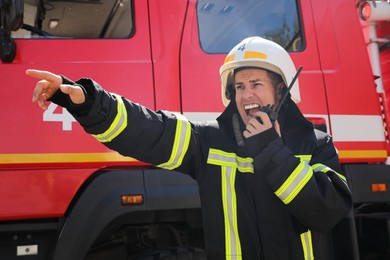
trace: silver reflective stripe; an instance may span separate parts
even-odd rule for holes
[[[104,133],[93,135],[98,141],[103,143],[106,142],[110,142],[122,132],[127,126],[127,111],[123,101],[121,97],[117,95],[113,95],[117,97],[117,114],[110,126]]]
[[[222,200],[224,216],[225,238],[225,251],[226,259],[231,260],[241,260],[242,258],[241,245],[238,231],[237,208],[237,201],[235,187],[235,183],[237,168],[241,172],[253,173],[253,158],[243,158],[238,156],[234,153],[230,153],[211,148],[209,151],[208,164],[216,165],[221,167]]]
[[[341,174],[336,172],[327,166],[319,163],[312,166],[312,167],[315,172],[321,172],[326,173],[330,171],[330,172],[334,172],[347,186],[347,182],[346,177]]]
[[[175,114],[177,118],[175,136],[173,142],[173,147],[171,153],[170,159],[168,161],[157,166],[165,169],[172,170],[180,166],[187,151],[189,146],[191,134],[191,126],[185,117],[180,114]]]
[[[209,151],[208,162],[209,164],[213,164],[221,166],[227,166],[234,167],[238,168],[240,172],[245,172],[254,173],[253,163],[253,159],[249,157],[245,158],[237,156],[235,153],[230,153],[223,151],[211,148]]]
[[[312,243],[312,239],[311,232],[309,229],[307,232],[300,234],[302,246],[305,260],[314,260],[313,248]]]
[[[301,160],[306,161],[304,162],[309,163],[312,157],[313,156],[309,154],[307,155],[295,155],[295,157],[299,158]]]
[[[239,259],[236,257],[241,256],[241,247],[238,232],[237,209],[237,205],[235,187],[236,168],[227,166],[222,168],[222,197],[224,214],[225,234],[226,259]]]
[[[289,204],[298,194],[303,188],[313,175],[313,172],[310,166],[302,161],[298,164],[298,165],[282,185],[275,193],[285,204]]]

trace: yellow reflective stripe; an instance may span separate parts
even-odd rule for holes
[[[246,51],[244,54],[244,58],[246,59],[250,58],[254,58],[267,59],[267,55],[264,53],[252,51]]]
[[[312,157],[312,155],[296,155],[294,156],[306,162],[307,163],[309,163]]]
[[[253,163],[253,159],[249,157],[245,158],[237,156],[235,153],[231,153],[216,149],[210,147],[207,163],[220,166],[226,166],[238,168],[240,172],[254,173]]]
[[[309,230],[306,232],[301,234],[300,236],[303,249],[304,257],[305,260],[314,260],[314,257],[312,243],[312,238],[311,231]]]
[[[330,168],[322,164],[319,163],[314,165],[313,164],[312,168],[314,171],[326,173],[326,172],[331,171],[335,173],[341,179],[346,183],[347,183],[346,177],[341,174],[336,172]],[[296,155],[294,156],[306,162],[307,163],[309,163],[312,157],[312,155]]]
[[[117,95],[113,95],[117,97],[117,114],[110,126],[104,133],[93,135],[98,141],[103,143],[105,142],[109,142],[111,141],[121,133],[127,126],[127,111],[123,101],[121,97]]]
[[[222,181],[222,199],[224,216],[225,232],[225,241],[226,259],[229,260],[238,259],[242,259],[241,254],[241,246],[239,237],[238,232],[237,207],[236,195],[235,188],[236,168],[227,166],[222,166],[222,173],[221,177]]]
[[[227,56],[224,62],[225,63],[229,62],[234,60],[235,56],[234,54]]]
[[[298,165],[283,184],[282,185],[275,193],[285,204],[289,204],[298,194],[303,188],[313,175],[313,172],[309,165],[308,165],[302,161],[298,164]]]
[[[317,172],[321,172],[326,173],[330,171],[335,173],[343,182],[347,184],[347,182],[346,177],[341,174],[336,172],[329,167],[325,165],[319,163],[317,164],[316,164],[312,166],[313,170]]]
[[[359,159],[363,158],[367,159],[372,158],[387,158],[388,154],[387,150],[338,150],[339,158],[342,159]]]
[[[180,114],[176,114],[177,120],[176,125],[176,129],[175,133],[174,142],[170,158],[167,162],[158,165],[158,167],[164,168],[169,170],[173,170],[181,165],[184,157],[188,149],[190,140],[191,132],[191,125],[184,116]]]
[[[237,207],[237,201],[235,187],[235,182],[237,169],[241,172],[253,173],[253,159],[248,157],[244,158],[240,157],[235,154],[212,148],[210,148],[207,163],[221,167],[222,202],[223,206],[225,234],[225,254],[227,260],[241,260],[242,258],[241,245],[238,230]]]

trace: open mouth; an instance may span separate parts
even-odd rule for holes
[[[259,104],[249,104],[244,106],[245,111],[248,118],[254,117],[254,114],[259,111],[260,111],[260,107],[261,108]]]

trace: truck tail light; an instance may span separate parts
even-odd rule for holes
[[[121,198],[122,205],[138,205],[143,204],[143,195],[122,195]]]
[[[364,21],[385,21],[390,20],[390,4],[386,1],[387,2],[379,1],[364,1],[359,7],[359,14],[360,18]]]
[[[387,191],[387,187],[385,183],[374,183],[376,184],[371,184],[371,191],[374,192],[385,192]]]
[[[369,19],[371,15],[372,11],[372,8],[369,2],[365,2],[360,6],[359,10],[359,14],[361,19],[365,21]]]

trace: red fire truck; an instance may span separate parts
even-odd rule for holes
[[[218,70],[229,50],[245,37],[257,35],[276,41],[288,50],[297,66],[304,66],[299,78],[301,101],[298,105],[306,116],[315,126],[332,135],[353,194],[354,210],[337,227],[332,237],[334,252],[328,252],[328,259],[390,259],[390,149],[388,132],[390,99],[390,5],[389,1],[329,0],[79,0],[0,0],[0,92],[0,259],[204,259],[201,211],[197,185],[189,176],[156,168],[131,158],[125,158],[107,149],[84,132],[68,112],[52,103],[44,112],[31,102],[34,80],[25,76],[25,69],[32,68],[46,70],[65,75],[75,80],[84,77],[93,78],[109,91],[117,93],[156,110],[162,109],[183,113],[189,120],[213,120],[223,111]]]

